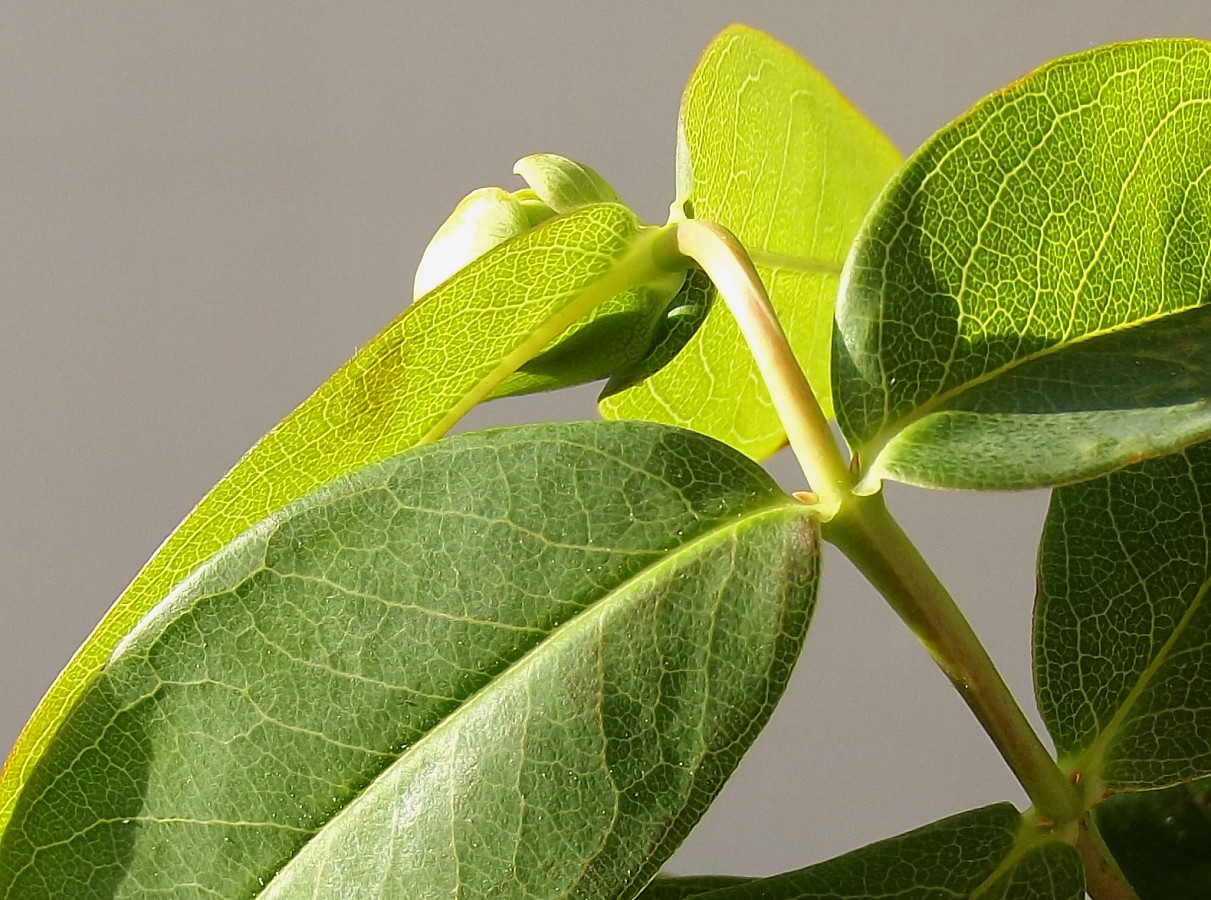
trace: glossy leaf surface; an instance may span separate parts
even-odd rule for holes
[[[1211,348],[1211,264],[1211,44],[1166,39],[1110,46],[1057,61],[985,100],[932,138],[899,173],[864,226],[852,254],[838,308],[834,379],[839,421],[871,481],[886,477],[926,485],[978,488],[1011,488],[1067,483],[1175,449],[1211,434],[1211,376],[1204,362]]]
[[[1203,443],[1178,454],[1146,461],[1099,479],[1055,490],[1042,537],[1035,629],[1036,680],[1043,717],[1067,768],[1081,771],[1096,799],[1102,790],[1152,788],[1211,774],[1211,606],[1205,601],[1211,580],[1211,444]]]
[[[770,714],[801,646],[814,598],[817,575],[816,527],[805,506],[782,494],[765,473],[731,449],[692,433],[642,423],[581,423],[522,427],[453,437],[342,478],[247,532],[200,568],[126,638],[62,726],[25,787],[0,846],[0,897],[15,898],[190,896],[387,898],[628,897],[648,880],[697,819]]]
[[[1204,900],[1211,895],[1211,780],[1193,785],[1182,784],[1168,789],[1124,794],[1113,797],[1097,808],[1096,815],[1101,834],[1141,900]]]
[[[834,302],[844,257],[866,211],[901,160],[896,150],[833,86],[794,51],[753,28],[730,26],[711,43],[691,77],[684,96],[679,129],[678,195],[687,216],[717,222],[735,233],[751,253],[797,355],[826,410],[830,408],[828,371]],[[715,304],[679,356],[642,382],[603,399],[601,409],[606,417],[651,419],[708,433],[759,459],[774,453],[786,438],[736,324],[723,304]]]
[[[288,417],[261,440],[195,508],[144,567],[53,686],[17,742],[0,781],[0,826],[7,818],[14,796],[67,709],[126,633],[186,575],[248,527],[333,478],[439,437],[473,405],[487,397],[517,366],[538,354],[577,318],[631,286],[618,267],[628,268],[630,276],[651,271],[649,242],[653,233],[622,207],[602,204],[559,217],[493,250],[411,306]]]
[[[881,841],[829,861],[800,870],[692,895],[697,900],[866,900],[891,896],[900,900],[937,900],[941,898],[976,900],[1082,900],[1085,888],[1079,858],[1073,848],[1057,843],[1041,843],[1032,847],[1019,842],[1021,816],[1011,805],[1003,804],[960,814],[897,837]]]

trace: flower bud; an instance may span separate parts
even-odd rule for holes
[[[511,193],[499,187],[487,187],[473,191],[461,201],[435,234],[423,254],[414,279],[413,299],[428,292],[495,247],[556,215],[596,203],[621,203],[617,193],[596,171],[587,166],[554,154],[535,154],[518,161],[513,172],[524,178],[530,186]]]
[[[512,194],[499,187],[487,187],[473,191],[460,201],[451,214],[439,228],[424,251],[414,279],[413,299],[427,293],[488,251],[527,230],[535,223],[552,214],[548,208],[544,217],[536,196],[521,198],[521,194],[533,195],[533,191],[522,191]]]
[[[538,198],[556,213],[563,213],[596,203],[622,203],[619,195],[600,174],[588,166],[555,154],[541,153],[524,157],[515,164],[514,173],[524,178]]]

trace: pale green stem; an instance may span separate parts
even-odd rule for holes
[[[717,224],[699,220],[686,220],[676,223],[676,245],[680,253],[698,263],[714,283],[745,338],[787,434],[789,443],[817,499],[822,519],[833,516],[854,485],[853,478],[832,435],[828,422],[792,351],[749,255],[733,234]]]
[[[882,594],[892,608],[919,638],[983,726],[1029,796],[1041,821],[1057,825],[1074,822],[1084,811],[1079,793],[1056,763],[1025,716],[962,612],[886,507],[881,493],[868,496],[851,496],[825,528],[825,536],[838,546]]]
[[[859,496],[853,492],[855,480],[778,322],[753,263],[739,241],[722,226],[699,220],[684,220],[675,225],[676,250],[698,263],[709,275],[734,316],[765,381],[792,448],[817,498],[826,536],[843,550],[919,637],[977,717],[1029,795],[1042,825],[1072,825],[1083,812],[1080,796],[1043,745],[960,610],[886,508],[881,495]]]

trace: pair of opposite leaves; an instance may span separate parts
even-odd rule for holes
[[[1200,345],[1207,241],[1205,151],[1190,139],[1206,129],[1207,48],[1192,41],[1114,47],[1061,62],[987,102],[932,140],[895,179],[861,230],[839,306],[833,383],[840,421],[873,478],[889,475],[930,483],[1011,487],[1076,479],[1204,436],[1202,369],[1188,360]],[[620,205],[582,205],[512,239],[444,283],[397,321],[249,455],[170,539],[77,657],[23,738],[6,776],[6,811],[73,701],[135,621],[197,564],[282,503],[341,474],[439,436],[471,404],[509,386],[506,379],[584,314],[623,293],[610,276],[634,251],[646,229]],[[891,148],[790,52],[751,32],[735,28],[711,45],[687,92],[682,121],[681,189],[694,215],[727,224],[750,247],[818,391],[829,359],[831,304],[845,250],[895,158]],[[720,309],[712,309],[673,361],[615,397],[613,408],[715,434],[758,456],[782,441],[767,404],[739,362],[738,339]],[[717,97],[734,97],[755,63],[764,76],[755,82],[805,127],[792,129]],[[452,371],[441,346],[425,346],[422,336],[436,334],[477,350],[471,364]],[[786,173],[797,160],[839,157],[856,164],[825,172]],[[1111,134],[1122,164],[1084,175],[1089,159],[1104,163]],[[1081,176],[1064,196],[1055,170]],[[1176,333],[1187,343],[1176,351],[1159,341]],[[1051,452],[1038,452],[1039,434],[1053,442]],[[682,290],[710,297],[701,281]],[[501,297],[502,285],[525,286]]]

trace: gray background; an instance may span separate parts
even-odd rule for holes
[[[246,448],[402,308],[427,237],[462,195],[483,184],[513,185],[511,163],[523,154],[550,149],[596,166],[643,215],[662,222],[672,196],[674,127],[681,88],[703,45],[730,20],[756,24],[803,52],[907,152],[983,95],[1055,56],[1121,38],[1186,34],[1211,38],[1211,6],[1204,0],[1181,3],[571,3],[59,2],[4,3],[0,21],[0,743],[6,747],[56,672],[166,533]],[[760,874],[803,865],[959,810],[1022,795],[977,726],[922,651],[843,561],[831,553],[820,611],[790,693],[748,759],[674,861],[674,869]],[[1029,614],[1034,585],[1031,566],[1046,495],[973,496],[892,489],[892,504],[964,606],[1020,697],[1029,703]],[[481,409],[472,424],[593,415],[592,390]],[[802,487],[787,459],[773,464],[788,488]]]

